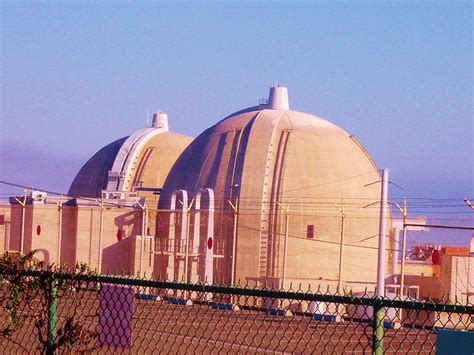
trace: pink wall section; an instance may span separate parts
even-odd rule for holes
[[[71,267],[78,263],[87,263],[91,268],[102,272],[119,273],[129,273],[136,268],[131,258],[132,243],[130,237],[141,230],[141,212],[128,208],[105,208],[101,211],[99,205],[71,206],[63,205],[60,211],[56,204],[27,204],[24,209],[21,205],[13,204],[11,208],[11,214],[12,226],[10,236],[10,250],[19,250],[21,233],[22,211],[25,210],[25,226],[23,240],[23,253],[37,249],[36,257],[49,263],[59,263]],[[58,243],[60,236],[60,220],[61,222],[61,237],[60,260],[58,260]]]

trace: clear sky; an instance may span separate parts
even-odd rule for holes
[[[270,84],[276,81],[288,87],[291,107],[327,119],[355,135],[373,156],[379,167],[389,167],[392,181],[405,187],[405,191],[392,189],[392,196],[459,198],[474,196],[473,57],[473,6],[471,1],[326,2],[194,2],[124,1],[29,2],[1,1],[1,135],[0,178],[65,193],[79,167],[100,147],[145,126],[147,110],[161,109],[168,113],[172,131],[195,136],[228,114],[254,104],[267,95]],[[460,207],[452,215],[471,219],[466,206]],[[11,192],[8,187],[0,186],[3,195]]]

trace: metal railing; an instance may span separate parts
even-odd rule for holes
[[[473,336],[474,323],[472,306],[410,299],[390,299],[366,294],[353,294],[335,295],[320,289],[315,291],[296,289],[282,290],[202,284],[194,284],[117,276],[78,275],[60,272],[30,270],[21,272],[19,277],[32,284],[42,279],[43,287],[19,299],[15,309],[12,294],[19,289],[10,287],[17,280],[7,281],[9,277],[0,276],[3,281],[0,290],[0,346],[8,353],[39,351],[49,353],[90,352],[175,353],[179,352],[210,353],[218,352],[277,353],[435,353],[440,329],[451,329]],[[16,320],[16,331],[3,331]],[[380,309],[384,309],[385,316],[382,320],[375,317]]]

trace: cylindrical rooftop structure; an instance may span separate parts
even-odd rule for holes
[[[288,91],[286,87],[282,87],[277,83],[272,85],[270,89],[268,103],[268,109],[281,110],[289,110],[289,104]]]

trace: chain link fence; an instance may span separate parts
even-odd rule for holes
[[[191,284],[126,277],[69,274],[49,271],[26,271],[14,277],[22,278],[22,282],[3,276],[0,292],[1,304],[0,311],[1,347],[4,353],[113,353],[117,352],[136,353],[392,353],[435,353],[440,331],[449,329],[473,337],[474,318],[472,305],[440,303],[410,299],[392,299],[375,296],[369,293],[337,295],[319,289],[315,291],[298,289],[278,290],[270,288],[258,289],[244,286],[235,287],[203,284]],[[22,291],[12,285],[36,284],[40,279],[43,286],[17,297]]]

